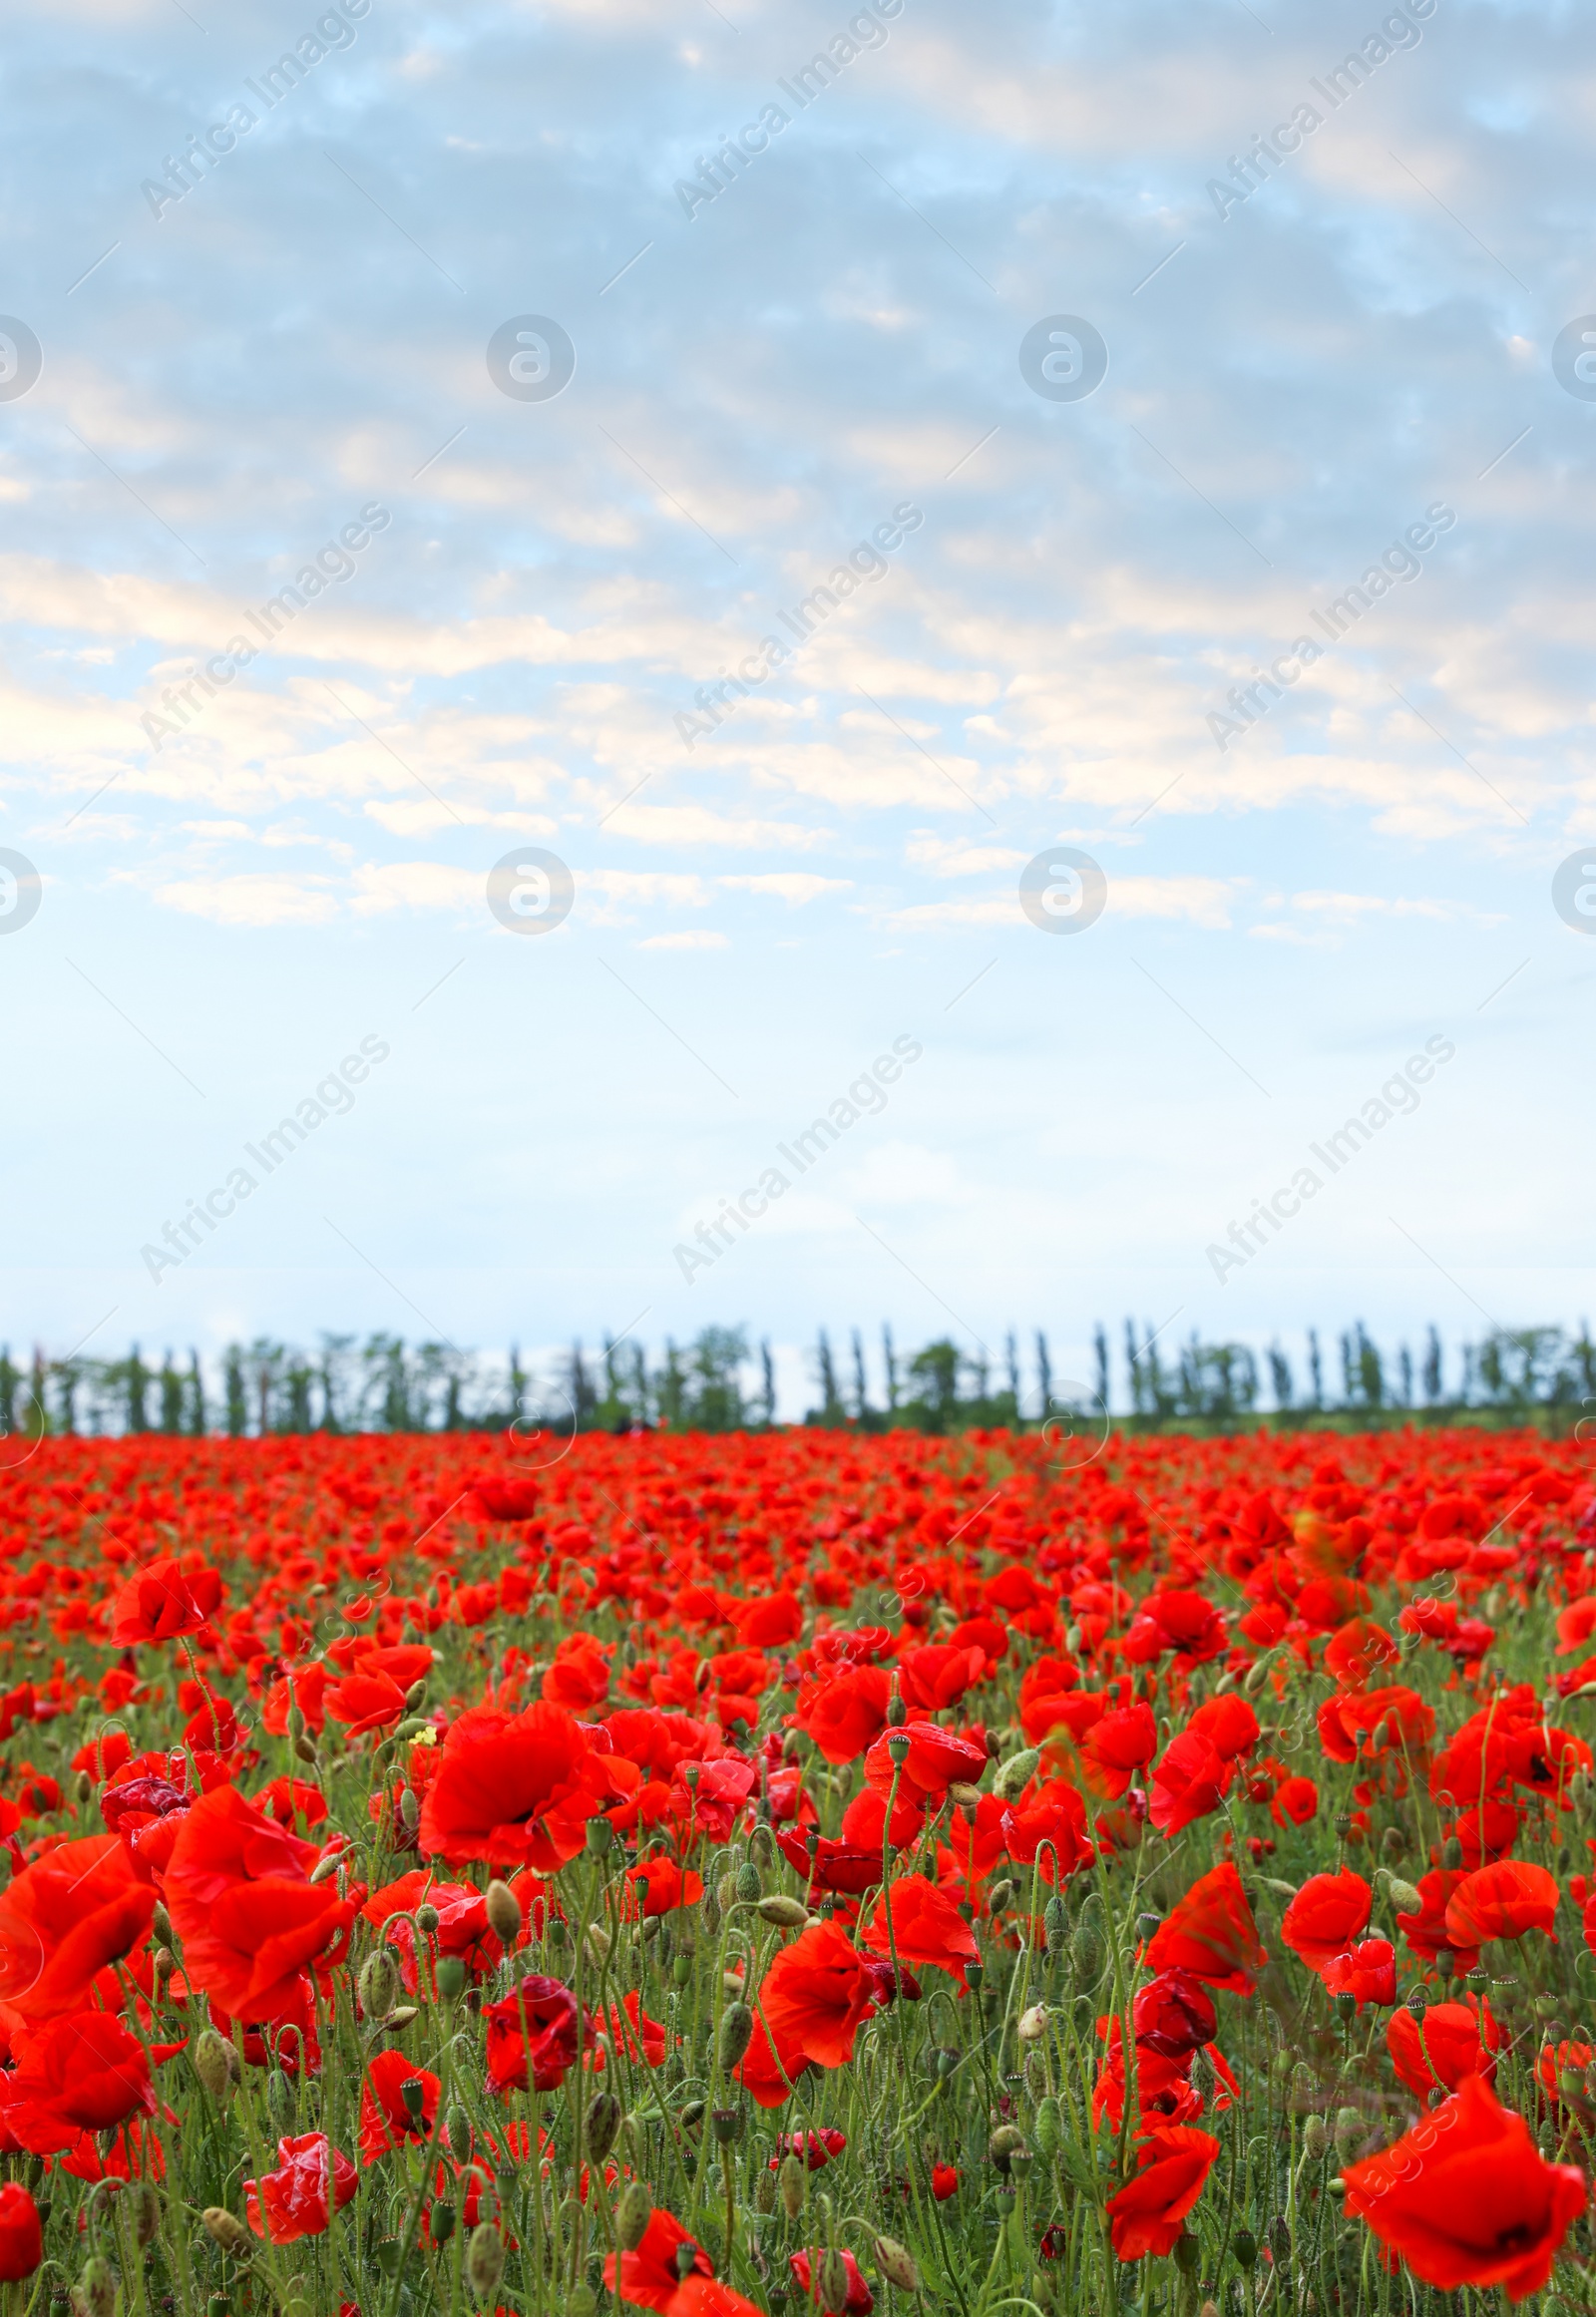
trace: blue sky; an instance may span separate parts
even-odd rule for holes
[[[1553,873],[1595,830],[1589,661],[1591,427],[1565,331],[1591,312],[1596,41],[1574,6],[1141,0],[1114,11],[747,0],[348,10],[180,0],[62,0],[10,41],[2,310],[25,326],[0,421],[5,749],[0,844],[39,872],[41,907],[0,943],[12,1090],[5,1332],[58,1352],[380,1327],[491,1346],[746,1321],[784,1347],[888,1317],[904,1342],[1045,1327],[1067,1367],[1101,1317],[1255,1342],[1363,1319],[1384,1337],[1580,1319],[1590,1305],[1585,1044],[1596,953],[1554,910]],[[1244,1265],[1209,1252],[1430,1039],[1455,1052]],[[705,1268],[676,1253],[899,1038],[922,1054]],[[179,1264],[142,1255],[366,1038],[388,1053]],[[1100,865],[1104,912],[1072,939],[1037,930],[1018,902],[1024,864],[1063,845]],[[489,910],[489,871],[531,846],[570,870],[570,916],[530,939]],[[1076,400],[1034,391],[1020,343],[1062,316],[1100,336],[1107,375]],[[489,341],[532,316],[576,356],[561,392],[521,400],[490,373]],[[765,644],[841,569],[834,604],[790,661]],[[1358,617],[1326,612],[1376,570]],[[210,165],[171,171],[212,129]]]

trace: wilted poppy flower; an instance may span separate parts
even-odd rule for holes
[[[33,2024],[85,2008],[97,1974],[124,1957],[146,1937],[156,1901],[155,1890],[139,1876],[125,1846],[113,1833],[62,1844],[16,1874],[0,1895],[0,2017]]]
[[[0,2183],[0,2282],[18,2282],[33,2274],[43,2259],[42,2229],[38,2209],[30,2192],[17,2181]]]
[[[558,2087],[577,2058],[579,2015],[575,1996],[565,1983],[545,1975],[529,1974],[512,1994],[482,2011],[487,2033],[488,2088],[500,2096],[512,2090],[548,2091]]]
[[[902,1962],[939,1966],[965,1984],[965,1963],[979,1959],[979,1945],[969,1923],[945,1892],[923,1875],[896,1876],[891,1885],[889,1928],[887,1895],[880,1897],[862,1933],[862,1943],[880,1956],[894,1956]]]
[[[1516,1940],[1533,1928],[1551,1933],[1559,1896],[1558,1884],[1546,1868],[1526,1861],[1504,1860],[1480,1868],[1459,1882],[1446,1901],[1446,1930],[1453,1944],[1477,1947],[1493,1939]]]
[[[678,2263],[679,2249],[689,2247],[686,2275],[709,2279],[713,2269],[707,2256],[677,2220],[664,2208],[654,2207],[638,2246],[619,2254],[619,2292],[623,2301],[662,2313],[666,2312],[684,2279]],[[616,2256],[611,2252],[604,2261],[603,2282],[612,2293],[616,2285]]]
[[[1486,1999],[1470,1994],[1465,2001],[1430,2004],[1419,2018],[1398,2006],[1387,2027],[1387,2044],[1397,2078],[1420,2096],[1426,2096],[1437,2086],[1454,2093],[1466,2077],[1477,2074],[1492,2084],[1496,2068],[1495,2054],[1502,2042],[1502,2031]]]
[[[114,2013],[88,2010],[20,2032],[13,2038],[14,2069],[0,2078],[0,2123],[23,2146],[40,2155],[71,2148],[82,2132],[107,2130],[138,2115],[154,2114],[157,2106],[146,2049]]]
[[[1309,1968],[1320,1972],[1326,1963],[1350,1948],[1368,1926],[1374,1905],[1371,1884],[1351,1869],[1311,1876],[1290,1902],[1282,1919],[1281,1935],[1284,1942]]]
[[[329,2225],[329,2145],[324,2133],[280,2137],[277,2169],[243,2183],[246,2220],[254,2233],[281,2244],[324,2232]],[[354,2197],[359,2182],[355,2164],[339,2150],[331,2154],[332,2195],[339,2210]]]
[[[841,2317],[868,2317],[875,2305],[873,2295],[858,2266],[855,2256],[845,2248],[838,2248],[846,2279],[846,2294]],[[803,2296],[820,2306],[815,2274],[822,2256],[817,2247],[813,2252],[803,2249],[789,2256],[789,2267],[793,2278]]]
[[[480,1860],[497,1867],[530,1865],[540,1872],[552,1872],[583,1848],[587,1822],[611,1789],[600,1761],[628,1770],[631,1785],[639,1781],[635,1766],[617,1755],[598,1757],[582,1728],[563,1707],[540,1702],[513,1717],[485,1707],[466,1712],[451,1728],[423,1803],[418,1840],[423,1852],[457,1862]]]
[[[1481,2077],[1473,2076],[1400,2140],[1344,2171],[1347,2213],[1364,2219],[1381,2242],[1396,2252],[1419,2280],[1443,2290],[1501,2285],[1515,2302],[1545,2286],[1566,2230],[1586,2205],[1586,2183],[1578,2167],[1544,2162],[1522,2118],[1503,2109]]]
[[[316,1846],[296,1838],[228,1784],[200,1798],[185,1817],[166,1873],[165,1900],[184,1951],[185,1971],[191,1985],[214,1997],[236,2020],[250,2023],[274,2017],[293,2003],[299,1975],[353,1919],[354,1904],[340,1900],[334,1880],[312,1885],[308,1876],[319,1855]]]
[[[769,1963],[759,1990],[757,2007],[784,2058],[789,2049],[824,2068],[837,2068],[851,2061],[857,2030],[874,2011],[872,1979],[861,1958],[838,1925],[830,1921],[810,1925],[793,1944],[778,1952]]]
[[[1166,1916],[1148,1944],[1144,1959],[1152,1971],[1183,1970],[1214,1988],[1249,1995],[1267,1958],[1235,1864],[1226,1860],[1195,1881]]]
[[[202,1567],[186,1573],[176,1559],[162,1556],[134,1575],[119,1589],[113,1601],[111,1641],[116,1648],[128,1648],[144,1643],[176,1640],[198,1633],[209,1622],[221,1599],[221,1578],[215,1570]]]
[[[400,2050],[378,2052],[368,2065],[361,2098],[359,2143],[362,2162],[367,2166],[407,2142],[427,2142],[432,2136],[442,2082],[435,2074],[414,2064]]]
[[[1138,2146],[1139,2172],[1110,2198],[1106,2207],[1114,2253],[1121,2262],[1168,2253],[1182,2233],[1185,2216],[1197,2202],[1222,2145],[1218,2139],[1193,2125],[1157,2126],[1145,2134]]]

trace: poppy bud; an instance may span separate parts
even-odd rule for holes
[[[610,1933],[606,1927],[596,1922],[589,1924],[584,1936],[584,1942],[588,1958],[594,1968],[600,1969],[609,1953],[612,1942]]]
[[[401,1792],[399,1807],[400,1819],[407,1830],[413,1832],[420,1826],[421,1806],[419,1798],[413,1789],[407,1786]]]
[[[919,2290],[921,2281],[917,2264],[907,2248],[896,2240],[883,2235],[876,2235],[874,2242],[876,2262],[883,2275],[893,2284],[906,2291],[915,2292]]]
[[[777,2182],[767,2168],[758,2174],[755,2190],[755,2206],[760,2213],[767,2216],[774,2214],[778,2197]]]
[[[1447,1836],[1441,1847],[1441,1863],[1444,1868],[1451,1871],[1459,1870],[1463,1865],[1463,1854],[1460,1839],[1453,1833]]]
[[[1277,2213],[1269,2224],[1269,2242],[1277,2270],[1283,2270],[1290,2261],[1292,2242],[1290,2226],[1285,2216]]]
[[[242,2221],[224,2207],[212,2206],[204,2209],[201,2215],[202,2223],[207,2233],[223,2252],[235,2255],[248,2248],[251,2242],[250,2233]]]
[[[408,1688],[404,1695],[403,1704],[407,1713],[414,1714],[424,1698],[427,1684],[427,1676],[422,1676]]]
[[[893,1678],[892,1693],[887,1711],[887,1720],[890,1728],[900,1728],[907,1720],[907,1706],[899,1694],[896,1674]]]
[[[722,2070],[729,2073],[745,2056],[752,2038],[754,2023],[752,2012],[745,2003],[736,2000],[726,2006],[721,2019],[719,2038],[719,2059]]]
[[[1316,2114],[1311,2116],[1305,2121],[1303,2137],[1305,2149],[1309,2157],[1317,2161],[1323,2159],[1329,2150],[1330,2135],[1323,2117]]]
[[[379,1948],[370,1955],[360,1971],[357,1983],[357,1998],[362,2015],[368,2020],[384,2020],[392,2010],[400,1991],[400,1977],[394,1958],[387,1948]]]
[[[523,1925],[522,1909],[514,1893],[505,1882],[496,1878],[489,1882],[485,1895],[485,1910],[489,1928],[507,1950],[513,1947],[520,1936]]]
[[[808,1910],[799,1900],[784,1894],[773,1894],[759,1899],[756,1910],[764,1921],[782,1928],[798,1928],[808,1921]]]
[[[462,1994],[466,1983],[467,1974],[465,1962],[459,1956],[443,1956],[436,1965],[436,1982],[439,1998],[454,2001]]]
[[[1256,2264],[1258,2253],[1258,2246],[1255,2238],[1249,2230],[1242,2228],[1237,2231],[1232,2240],[1232,2251],[1238,2265],[1245,2271],[1250,2272]]]
[[[1014,1894],[1014,1883],[1008,1879],[1003,1879],[994,1885],[989,1895],[989,1911],[994,1916],[999,1914],[1011,1904]]]
[[[1029,2152],[1022,2132],[1015,2125],[1005,2124],[998,2127],[991,2136],[989,2143],[989,2158],[1001,2175],[1007,2176],[1016,2157]]]
[[[219,2104],[226,2100],[239,2076],[240,2069],[236,2051],[215,2030],[206,2028],[197,2039],[191,2055],[196,2075],[208,2095]]]
[[[435,1934],[439,1928],[440,1918],[438,1910],[429,1903],[424,1903],[415,1910],[414,1919],[417,1930],[425,1936],[429,1937]]]
[[[751,1859],[744,1862],[737,1870],[733,1879],[735,1899],[749,1903],[758,1899],[761,1893],[761,1882],[758,1868]]]
[[[633,2180],[627,2185],[615,2208],[614,2227],[616,2244],[621,2251],[634,2251],[646,2232],[652,2212],[651,2193],[641,2180]]]
[[[701,2124],[707,2104],[702,2100],[691,2100],[680,2110],[680,2122],[684,2129],[692,2129]]]
[[[598,2306],[597,2297],[592,2287],[584,2281],[571,2288],[566,2298],[566,2317],[596,2317]]]
[[[1083,1637],[1081,1626],[1077,1623],[1071,1623],[1066,1630],[1065,1639],[1066,1648],[1072,1653],[1079,1653]]]
[[[86,2262],[74,2295],[88,2317],[114,2317],[117,2297],[117,2282],[109,2261],[96,2254]]]
[[[1010,1756],[993,1775],[993,1792],[1001,1800],[1011,1800],[1021,1791],[1035,1773],[1040,1761],[1039,1749],[1028,1748]]]
[[[469,2241],[466,2256],[466,2272],[473,2293],[484,2301],[489,2300],[497,2290],[505,2265],[505,2251],[500,2235],[492,2223],[484,2221],[476,2227]]]
[[[982,1797],[980,1787],[961,1780],[950,1781],[947,1791],[949,1800],[969,1817],[975,1812]]]
[[[1393,1876],[1388,1882],[1388,1894],[1394,1909],[1398,1914],[1418,1914],[1422,1908],[1422,1896],[1410,1883]]]
[[[164,1904],[158,1900],[152,1914],[152,1929],[156,1937],[169,1946],[175,1945],[175,1938],[170,1916]]]
[[[796,2154],[790,2153],[783,2158],[778,2178],[778,2182],[783,2210],[789,2222],[797,2219],[804,2203],[806,2180],[806,2170]]]
[[[1057,1955],[1067,1946],[1069,1935],[1068,1915],[1063,1900],[1055,1893],[1047,1902],[1043,1917],[1043,1926],[1046,1951],[1050,1957]]]
[[[86,1805],[92,1797],[95,1791],[94,1782],[87,1769],[80,1769],[75,1780],[74,1789],[75,1800],[80,1807]]]
[[[286,2122],[293,2116],[296,2106],[295,2086],[282,2070],[274,2070],[268,2075],[266,2088],[268,2108],[277,2122]]]
[[[615,2095],[600,2091],[590,2101],[584,2124],[584,2138],[587,2152],[593,2161],[601,2163],[611,2150],[618,2133],[621,2118],[620,2104]]]
[[[1082,1989],[1089,1990],[1095,1987],[1101,1976],[1105,1960],[1105,1947],[1095,1916],[1083,1911],[1073,1933],[1070,1950],[1073,1969]]]
[[[1244,1693],[1250,1698],[1256,1698],[1261,1692],[1269,1679],[1273,1660],[1271,1655],[1259,1659],[1249,1670],[1243,1682]]]
[[[1393,1863],[1398,1862],[1405,1854],[1407,1846],[1405,1834],[1399,1826],[1394,1824],[1387,1827],[1382,1835],[1381,1848],[1384,1857]]]
[[[152,2182],[146,2181],[131,2182],[123,2200],[123,2209],[129,2213],[136,2241],[141,2247],[148,2246],[154,2239],[159,2229],[161,2217],[160,2197]]]
[[[1021,2014],[1016,2025],[1016,2033],[1019,2040],[1025,2043],[1036,2042],[1045,2035],[1048,2017],[1047,2007],[1043,2004],[1035,2004]]]
[[[316,1747],[312,1738],[306,1734],[302,1734],[292,1739],[291,1749],[298,1760],[313,1764],[317,1761]]]
[[[1193,2058],[1188,2081],[1206,2108],[1214,2101],[1218,2088],[1217,2071],[1206,2047],[1199,2047]]]
[[[1062,2142],[1062,2121],[1060,2108],[1056,2097],[1048,2094],[1038,2105],[1033,2122],[1032,2136],[1040,2153],[1050,2159]]]
[[[455,2155],[463,2160],[469,2155],[473,2139],[472,2127],[468,2112],[458,2104],[448,2110],[445,2126],[448,2142]]]
[[[847,2268],[840,2250],[829,2246],[820,2256],[817,2278],[819,2298],[829,2317],[842,2317],[847,2308],[849,2285]]]

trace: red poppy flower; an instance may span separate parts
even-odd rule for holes
[[[124,1958],[147,1935],[157,1896],[153,1888],[139,1877],[126,1848],[114,1833],[64,1843],[16,1874],[0,1895],[0,2019],[37,2023],[85,2008],[98,1973]]]
[[[802,1604],[794,1592],[785,1591],[734,1605],[733,1619],[740,1639],[745,1646],[755,1649],[778,1648],[797,1639],[803,1630],[804,1613]]]
[[[157,2106],[146,2049],[113,2012],[86,2011],[19,2032],[13,2039],[14,2070],[0,2078],[0,2124],[25,2147],[41,2155],[72,2147],[82,2132],[108,2130],[135,2116],[154,2114]]]
[[[846,2297],[844,2303],[844,2317],[868,2317],[875,2305],[873,2293],[859,2269],[855,2256],[845,2248],[839,2248],[846,2279]],[[815,2282],[815,2270],[821,2257],[818,2247],[814,2252],[802,2250],[789,2255],[789,2271],[803,2296],[813,2301],[818,2309],[820,2304]]]
[[[1461,1870],[1436,1869],[1424,1873],[1416,1883],[1422,1905],[1418,1914],[1398,1914],[1396,1919],[1409,1947],[1423,1959],[1434,1961],[1442,1954],[1450,1954],[1455,1972],[1466,1973],[1478,1963],[1478,1945],[1454,1945],[1447,1929],[1447,1911],[1450,1895],[1466,1878]]]
[[[811,2064],[790,2031],[784,2035],[779,2045],[773,2041],[763,2018],[756,2012],[752,2038],[745,2054],[734,2073],[739,2084],[761,2108],[770,2109],[784,2105]]]
[[[703,1893],[703,1880],[696,1872],[684,1871],[670,1858],[656,1855],[644,1860],[628,1871],[633,1892],[641,1904],[643,1918],[665,1915],[678,1908],[697,1904]],[[627,1911],[634,1916],[634,1907]]]
[[[1400,2140],[1344,2171],[1346,2212],[1364,2219],[1381,2242],[1399,2255],[1418,2279],[1443,2290],[1501,2285],[1515,2303],[1546,2285],[1563,2236],[1587,2203],[1584,2176],[1577,2167],[1543,2161],[1523,2119],[1503,2109],[1481,2077],[1473,2076]]]
[[[758,2009],[784,2057],[789,2048],[823,2068],[837,2068],[851,2062],[857,2029],[874,2012],[872,1974],[836,1923],[828,1921],[810,1925],[793,1944],[775,1954],[767,1969],[758,1994]]]
[[[1500,2030],[1487,2005],[1472,1997],[1466,2002],[1433,2003],[1417,2018],[1403,2007],[1395,2010],[1387,2026],[1387,2046],[1398,2079],[1422,2099],[1436,2086],[1454,2093],[1464,2078],[1478,2073],[1491,2082],[1495,2071],[1493,2054],[1500,2044]]]
[[[722,2281],[693,2273],[680,2285],[665,2309],[665,2317],[765,2317],[761,2309]]]
[[[948,2162],[938,2162],[932,2166],[931,2179],[932,2194],[937,2201],[946,2201],[958,2191],[961,2176],[957,2168]]]
[[[1555,1935],[1552,1931],[1559,1895],[1558,1885],[1548,1870],[1533,1863],[1509,1859],[1479,1868],[1457,1884],[1446,1902],[1446,1929],[1452,1943],[1477,1947],[1493,1939],[1516,1940],[1533,1928]]]
[[[327,1686],[324,1699],[326,1716],[346,1728],[351,1739],[399,1722],[405,1711],[405,1693],[385,1674],[358,1671],[342,1681]]]
[[[891,1698],[891,1676],[880,1666],[864,1665],[839,1672],[821,1684],[811,1696],[801,1696],[796,1720],[828,1763],[840,1766],[863,1755],[887,1727],[887,1713]]]
[[[1200,1982],[1185,1970],[1165,1970],[1135,1993],[1132,2006],[1132,2034],[1137,2045],[1170,2060],[1182,2060],[1213,2040],[1218,2029],[1214,2002]]]
[[[18,2282],[35,2273],[43,2258],[42,2230],[39,2212],[30,2192],[18,2182],[9,2181],[0,2186],[0,2282]]]
[[[1184,2218],[1197,2201],[1220,2150],[1220,2140],[1193,2125],[1157,2126],[1144,2135],[1137,2150],[1140,2169],[1106,2204],[1114,2253],[1121,2262],[1169,2252],[1183,2232]]]
[[[891,1885],[890,1928],[886,1893],[879,1899],[861,1935],[863,1944],[878,1955],[895,1955],[900,1962],[939,1966],[965,1984],[965,1964],[979,1958],[979,1943],[954,1901],[924,1875],[895,1877]]]
[[[1041,1879],[1049,1885],[1091,1863],[1096,1854],[1088,1830],[1085,1798],[1066,1778],[1059,1777],[1033,1781],[1009,1810],[997,1803],[1001,1846],[1016,1864],[1039,1864]],[[986,1808],[997,1798],[983,1794],[977,1808],[976,1834],[980,1833]],[[958,1853],[960,1819],[950,1828],[950,1842]]]
[[[185,1816],[166,1874],[166,1903],[183,1948],[186,1975],[191,1985],[214,1997],[236,2019],[247,2023],[268,2019],[292,2004],[300,1974],[351,1922],[355,1905],[338,1897],[335,1880],[312,1885],[308,1876],[319,1855],[316,1847],[294,1836],[228,1785],[203,1796]]]
[[[1107,1799],[1118,1799],[1126,1792],[1134,1773],[1155,1756],[1158,1744],[1157,1723],[1150,1706],[1140,1701],[1105,1714],[1090,1727],[1081,1744],[1082,1771],[1092,1792]]]
[[[487,1707],[470,1710],[452,1726],[423,1803],[419,1835],[422,1852],[457,1862],[481,1860],[495,1867],[530,1865],[540,1872],[552,1872],[583,1848],[587,1822],[612,1789],[602,1762],[630,1771],[629,1784],[640,1782],[635,1767],[620,1756],[595,1754],[587,1734],[564,1708],[541,1702],[512,1717]]]
[[[1144,1663],[1167,1651],[1176,1652],[1190,1663],[1201,1663],[1223,1654],[1228,1644],[1223,1615],[1205,1595],[1189,1590],[1166,1590],[1148,1595],[1140,1604],[1122,1646],[1125,1657],[1133,1663]]]
[[[1385,2007],[1396,2001],[1395,1950],[1389,1941],[1377,1938],[1362,1941],[1346,1953],[1328,1959],[1320,1969],[1324,1985],[1331,1996],[1352,1995],[1360,2012],[1369,2004]]]
[[[1352,1869],[1310,1876],[1288,1905],[1282,1921],[1281,1935],[1284,1942],[1312,1970],[1319,1971],[1332,1959],[1346,1952],[1367,1928],[1373,1909],[1373,1887]]]
[[[359,2141],[362,2164],[369,2165],[407,2142],[426,2142],[432,2137],[442,2083],[437,2075],[412,2063],[401,2051],[389,2050],[378,2053],[369,2063],[362,2089]],[[409,2087],[417,2088],[407,2101],[405,2094]]]
[[[1149,1818],[1158,1831],[1169,1837],[1219,1808],[1234,1775],[1234,1763],[1225,1759],[1200,1732],[1188,1729],[1174,1738],[1153,1769],[1149,1799]]]
[[[804,2132],[782,2133],[777,2136],[777,2152],[768,2161],[768,2170],[777,2171],[787,2154],[799,2155],[810,2172],[821,2169],[834,2157],[842,2153],[848,2144],[847,2135],[838,2128],[828,2126]]]
[[[670,2212],[655,2206],[637,2248],[619,2254],[619,2289],[622,2300],[663,2314],[667,2312],[683,2281],[677,2257],[680,2246],[691,2248],[686,2274],[708,2279],[713,2271],[708,2257]],[[612,2253],[605,2258],[603,2277],[605,2285],[612,2293],[616,2285],[616,2256]]]
[[[277,2168],[256,2179],[243,2180],[246,2219],[253,2232],[279,2244],[325,2232],[329,2225],[329,2147],[325,2134],[313,2133],[279,2138]],[[353,2199],[359,2182],[355,2164],[339,2150],[331,2154],[331,2187],[337,2210]]]
[[[1296,1774],[1284,1779],[1277,1788],[1271,1804],[1271,1814],[1278,1826],[1308,1824],[1317,1815],[1319,1804],[1319,1790],[1314,1780],[1307,1775]]]
[[[976,1783],[984,1774],[989,1758],[985,1746],[979,1746],[955,1733],[926,1721],[909,1721],[892,1735],[907,1738],[909,1746],[900,1765],[895,1763],[885,1736],[877,1739],[865,1756],[866,1781],[879,1792],[887,1794],[896,1786],[900,1798],[919,1798],[940,1803],[952,1782]]]
[[[119,1589],[112,1604],[112,1645],[119,1648],[180,1639],[203,1630],[222,1599],[220,1574],[205,1567],[185,1573],[177,1559],[162,1556],[138,1572]]]
[[[1148,1944],[1144,1961],[1156,1972],[1179,1968],[1214,1988],[1250,1995],[1267,1957],[1235,1865],[1227,1859],[1194,1882],[1166,1916]]]
[[[512,1994],[482,2010],[487,2032],[487,2068],[489,2089],[502,2096],[512,2090],[548,2091],[559,2087],[578,2055],[579,2012],[575,1996],[565,1982],[534,1973],[526,1977]]]
[[[655,2068],[662,2066],[669,2050],[670,2039],[668,2029],[642,2012],[640,1991],[632,1989],[623,1996],[619,2005],[609,2005],[607,2020],[598,2012],[594,2013],[590,2024],[596,2034],[606,2031],[612,2046],[624,2052],[633,2063]],[[590,2065],[600,2071],[605,2063],[602,2047],[596,2047]]]
[[[1230,1761],[1257,1745],[1261,1735],[1257,1716],[1247,1700],[1234,1691],[1207,1700],[1194,1710],[1187,1719],[1186,1730],[1201,1734],[1224,1760]]]

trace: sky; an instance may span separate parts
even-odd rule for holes
[[[397,0],[58,0],[10,29],[0,297],[1,956],[9,1070],[3,1335],[61,1355],[379,1330],[495,1349],[742,1324],[777,1346],[791,1413],[817,1327],[991,1346],[1045,1328],[1057,1370],[1083,1374],[1095,1322],[1260,1345],[1364,1322],[1386,1343],[1582,1319],[1595,1301],[1585,1163],[1596,888],[1591,442],[1596,420],[1596,25],[1571,3],[1130,0],[1112,10],[915,0],[606,0],[421,7]]]

